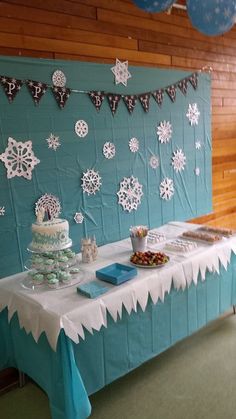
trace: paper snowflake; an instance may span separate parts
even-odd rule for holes
[[[200,169],[201,168],[197,167],[195,169],[195,175],[198,176],[200,175]]]
[[[135,138],[131,138],[129,142],[129,147],[131,152],[136,153],[139,149],[139,143],[138,139],[134,137]]]
[[[83,120],[78,120],[75,125],[75,130],[76,134],[80,137],[85,137],[88,133],[88,124]]]
[[[176,172],[180,172],[184,170],[184,166],[186,165],[186,157],[181,149],[179,149],[173,153],[172,160],[172,165],[174,169]]]
[[[131,76],[130,72],[128,70],[128,61],[122,62],[118,59],[116,57],[116,64],[115,66],[111,68],[111,70],[115,77],[115,83],[118,84],[122,83],[125,86],[127,86],[127,80],[132,77]]]
[[[0,207],[0,216],[4,216],[5,214],[5,207],[3,206],[4,207]]]
[[[152,157],[151,155],[149,162],[150,166],[154,169],[158,169],[156,168],[159,167],[159,158],[157,156],[153,155]]]
[[[66,84],[66,77],[64,73],[60,70],[56,70],[53,74],[52,77],[53,85],[57,87],[64,87]]]
[[[46,140],[48,144],[48,148],[50,148],[54,150],[55,152],[57,148],[61,145],[59,141],[59,136],[55,136],[55,135],[51,133],[49,137],[49,138],[46,139]]]
[[[200,150],[201,148],[201,142],[197,140],[195,143],[195,146],[196,150]]]
[[[94,194],[94,196],[96,192],[100,190],[101,182],[101,178],[99,175],[99,173],[91,169],[83,173],[82,180],[82,185],[83,192],[85,192],[89,195]]]
[[[164,200],[170,200],[172,197],[174,193],[174,189],[173,180],[168,178],[165,178],[160,184],[159,188],[160,190],[160,197]]]
[[[51,194],[47,194],[42,195],[36,203],[35,206],[35,213],[37,217],[39,211],[43,210],[47,214],[50,219],[53,219],[58,217],[61,211],[61,206],[58,198]]]
[[[81,224],[83,223],[84,219],[84,217],[82,213],[81,212],[77,212],[76,214],[75,212],[74,218],[75,222]]]
[[[141,203],[141,198],[143,194],[142,190],[142,186],[138,181],[138,179],[133,176],[129,177],[131,178],[124,178],[122,182],[120,182],[120,189],[117,193],[117,194],[119,198],[118,202],[121,206],[122,204],[123,209],[129,212],[133,210],[137,210],[138,205]]]
[[[4,163],[7,170],[7,178],[12,178],[16,176],[25,178],[29,180],[32,178],[32,171],[37,164],[41,161],[37,158],[36,158],[32,149],[32,141],[22,142],[18,142],[9,136],[8,141],[8,146],[5,151],[5,153],[0,154],[0,160]]]
[[[172,126],[170,122],[164,120],[162,123],[161,121],[159,125],[157,128],[157,134],[161,143],[166,143],[170,141],[172,134]]]
[[[191,126],[196,125],[198,124],[198,120],[200,115],[200,111],[198,109],[197,103],[192,103],[194,104],[189,104],[188,111],[186,115],[191,125]]]
[[[106,142],[105,144],[104,142],[103,149],[103,153],[105,157],[105,158],[110,159],[111,159],[115,156],[115,152],[116,152],[115,146],[114,144],[110,142]]]

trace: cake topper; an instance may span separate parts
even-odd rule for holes
[[[39,211],[42,209],[44,210],[46,215],[47,215],[48,220],[51,220],[58,217],[61,211],[61,206],[58,198],[50,194],[43,194],[36,203],[35,206],[35,213],[37,217]]]

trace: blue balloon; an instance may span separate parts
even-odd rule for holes
[[[136,5],[147,12],[160,12],[164,11],[168,9],[174,4],[176,0],[133,0]]]
[[[222,34],[230,30],[233,26],[236,20],[236,0],[187,0],[187,8],[188,14],[193,26],[201,32],[206,35],[214,36]]]

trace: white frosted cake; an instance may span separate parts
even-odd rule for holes
[[[30,245],[30,250],[41,252],[54,251],[61,250],[69,246],[73,243],[69,237],[69,224],[67,220],[63,219],[56,218],[54,219],[40,222],[38,221],[32,224],[32,241]]]

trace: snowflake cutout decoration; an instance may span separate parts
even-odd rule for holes
[[[172,126],[170,122],[165,120],[161,122],[157,128],[157,134],[160,142],[163,143],[167,143],[170,141],[172,134]]]
[[[60,70],[56,70],[53,74],[52,77],[53,85],[57,87],[64,87],[66,84],[66,77],[64,73]]]
[[[142,189],[142,185],[138,182],[138,178],[132,176],[128,178],[125,177],[121,183],[120,181],[120,189],[117,193],[119,199],[118,202],[121,206],[122,204],[123,209],[129,212],[133,210],[137,210],[138,204],[139,206],[141,202],[141,198],[143,194]]]
[[[156,156],[154,155],[150,157],[149,163],[151,167],[151,168],[156,169],[159,167],[159,158]]]
[[[0,216],[4,216],[5,214],[5,207],[3,206],[4,207],[0,207]]]
[[[198,176],[200,175],[200,169],[201,168],[197,167],[195,169],[195,175]]]
[[[96,192],[100,190],[101,182],[101,178],[99,175],[99,173],[91,169],[83,173],[82,180],[82,186],[83,192],[85,192],[89,195],[95,194]]]
[[[37,217],[38,213],[38,212],[44,210],[44,212],[48,214],[51,220],[52,219],[57,218],[59,215],[61,211],[61,206],[58,198],[51,194],[47,194],[42,195],[36,203],[35,206],[35,213]]]
[[[184,170],[184,166],[186,165],[186,157],[182,150],[180,149],[173,153],[172,161],[172,165],[174,169],[176,172],[180,172]]]
[[[116,151],[115,146],[114,144],[110,142],[106,142],[105,144],[104,142],[103,149],[103,153],[105,157],[105,158],[110,159],[112,159],[115,155]]]
[[[76,212],[74,216],[74,219],[77,224],[82,224],[84,220],[84,217],[82,213],[80,212]]]
[[[194,104],[189,104],[188,111],[186,115],[191,125],[191,126],[196,125],[198,125],[198,120],[200,115],[200,111],[198,109],[197,103],[192,103]]]
[[[198,139],[195,143],[195,146],[196,150],[200,150],[201,148],[201,143]]]
[[[139,149],[139,143],[138,139],[134,137],[135,138],[131,138],[129,142],[129,147],[131,152],[136,153]]]
[[[168,178],[165,178],[160,184],[159,188],[160,190],[160,197],[164,200],[170,200],[172,197],[174,193],[174,189],[173,180]]]
[[[88,133],[88,124],[83,120],[78,120],[75,125],[75,131],[78,136],[84,138]]]
[[[50,148],[54,150],[55,152],[60,145],[61,145],[59,141],[59,136],[55,136],[55,135],[51,133],[49,137],[49,138],[46,139],[46,140],[48,144],[48,148]]]
[[[32,178],[32,171],[37,164],[41,161],[37,158],[36,158],[32,149],[32,141],[22,142],[18,142],[9,136],[8,141],[8,146],[5,151],[5,153],[0,154],[0,160],[4,163],[7,170],[7,178],[12,178],[16,176],[25,178],[29,180]]]
[[[128,70],[128,61],[122,62],[118,59],[116,57],[116,64],[115,66],[111,68],[111,70],[115,77],[115,83],[118,84],[122,83],[125,86],[127,86],[127,80],[132,77],[129,71]]]

